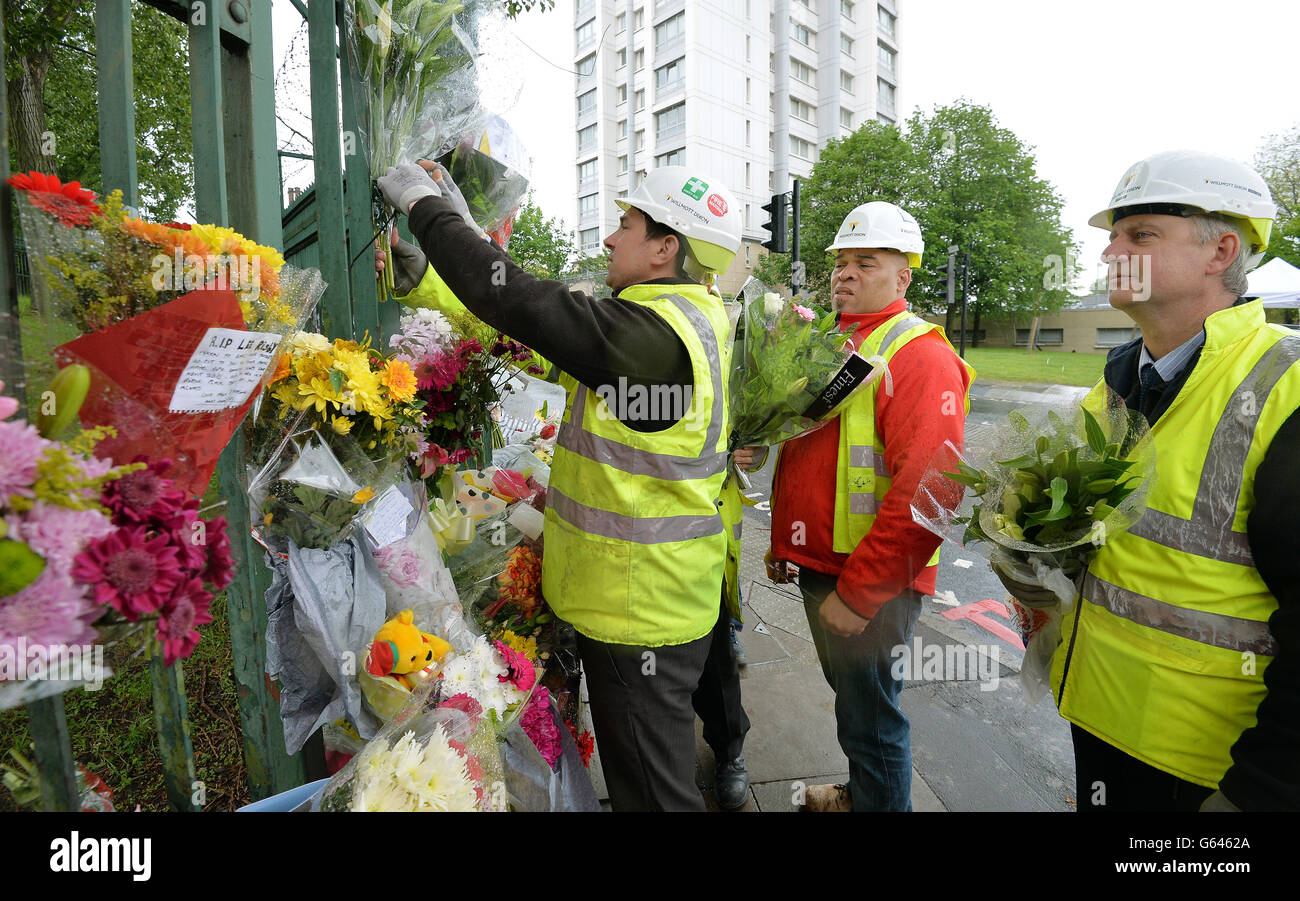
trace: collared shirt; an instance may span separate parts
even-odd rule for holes
[[[1144,342],[1141,350],[1138,363],[1138,373],[1142,373],[1148,365],[1153,365],[1162,382],[1169,383],[1182,371],[1199,348],[1205,343],[1206,335],[1203,330],[1158,360],[1153,359]]]

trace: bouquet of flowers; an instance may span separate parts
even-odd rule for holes
[[[373,179],[383,175],[389,167],[423,158],[433,159],[451,149],[460,135],[480,132],[487,115],[478,104],[477,41],[481,18],[490,5],[484,0],[350,0],[345,5],[346,37],[361,115]],[[379,201],[373,210],[377,234],[388,235],[389,229],[380,227],[390,218]],[[380,290],[381,301],[392,288],[392,267],[386,267]]]
[[[1047,589],[1055,596],[1053,602],[1032,606],[1017,598],[1019,618],[1031,637],[1022,671],[1026,686],[1035,698],[1045,689],[1048,663],[1059,638],[1059,622],[1075,600],[1090,560],[1106,541],[1130,528],[1142,515],[1155,464],[1154,448],[1145,419],[1126,408],[1122,400],[1109,389],[1100,410],[1082,406],[1067,419],[1053,410],[1031,418],[1014,410],[992,440],[990,449],[965,457],[949,443],[938,452],[919,484],[912,506],[914,519],[938,535],[952,539],[987,556],[995,568],[1014,581]],[[967,513],[959,508],[964,487],[972,490],[976,501]]]
[[[729,450],[751,445],[775,445],[823,425],[853,392],[874,380],[883,371],[847,348],[849,334],[839,330],[834,313],[818,317],[814,311],[797,304],[786,304],[755,279],[748,280],[737,298],[741,305],[741,324],[732,354],[728,388],[732,426]]]
[[[504,247],[508,244],[512,223],[512,217],[529,184],[529,162],[521,142],[505,122],[499,116],[490,116],[482,133],[472,132],[462,137],[455,147],[437,159],[465,197],[472,219]]]
[[[282,336],[300,327],[325,288],[316,270],[292,270],[275,249],[256,244],[228,228],[211,225],[153,224],[129,216],[117,191],[101,206],[90,192],[36,172],[8,179],[29,202],[19,205],[33,276],[34,314],[43,318],[43,329],[32,331],[49,342],[48,354],[28,354],[38,361],[29,374],[39,379],[53,374],[41,369],[45,358],[61,367],[76,363],[89,367],[92,382],[80,414],[83,425],[115,426],[116,435],[105,440],[99,452],[117,460],[143,453],[171,458],[175,467],[171,475],[187,494],[204,492],[222,450],[258,394],[273,365]]]
[[[208,611],[213,595],[231,581],[233,564],[223,518],[201,519],[197,500],[185,497],[165,475],[170,463],[142,459],[121,467],[94,456],[97,443],[112,431],[105,427],[89,430],[66,442],[51,441],[22,420],[11,420],[18,402],[0,396],[0,563],[0,656],[16,661],[40,654],[49,674],[0,672],[0,708],[23,704],[105,676],[100,656],[92,674],[84,665],[74,678],[56,678],[52,663],[62,649],[80,649],[145,630],[149,644],[161,647],[166,665],[189,656],[200,637],[195,627],[211,620]]]
[[[440,811],[485,812],[507,810],[507,796],[495,731],[479,704],[466,696],[445,696],[439,679],[424,681],[412,695],[410,702],[325,785],[312,807],[322,811]]]

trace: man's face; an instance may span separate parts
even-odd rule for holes
[[[878,312],[904,296],[911,280],[911,270],[904,254],[889,249],[859,249],[847,248],[838,250],[831,278],[832,304],[835,311],[845,313],[865,313]]]
[[[637,284],[650,278],[657,262],[661,263],[665,257],[671,261],[675,254],[665,254],[665,238],[650,239],[646,236],[644,216],[638,209],[630,207],[620,216],[618,228],[604,240],[603,244],[608,254],[608,266],[605,283],[616,292],[630,285]]]
[[[1173,215],[1144,214],[1124,217],[1113,225],[1110,241],[1101,259],[1109,264],[1108,284],[1111,305],[1118,309],[1124,309],[1136,303],[1149,302],[1159,305],[1204,292],[1207,278],[1213,278],[1206,271],[1216,253],[1215,242],[1202,245],[1195,236],[1193,225],[1188,219]]]

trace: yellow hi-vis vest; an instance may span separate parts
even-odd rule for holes
[[[718,620],[727,542],[718,502],[725,471],[729,425],[725,374],[730,366],[730,324],[722,302],[700,285],[633,285],[618,296],[650,308],[671,326],[690,353],[694,386],[688,397],[665,390],[661,397],[617,384],[595,393],[565,373],[558,377],[568,396],[554,456],[545,510],[543,593],[556,614],[589,638],[609,643],[654,646],[685,643],[705,636]],[[669,418],[685,410],[685,415],[671,427],[655,433],[636,432],[619,420],[616,413],[635,414],[639,403],[647,418]],[[625,410],[611,410],[610,405],[625,405]]]
[[[840,414],[840,444],[837,465],[833,550],[837,553],[852,553],[869,531],[892,481],[884,460],[884,445],[876,429],[875,402],[878,384],[852,394]],[[858,352],[865,357],[880,356],[888,363],[897,351],[910,341],[930,332],[937,332],[948,343],[942,326],[924,321],[909,311],[903,311],[880,325],[863,340]],[[951,415],[958,415],[956,397],[936,399],[941,404],[952,404]],[[969,387],[962,400],[962,415],[969,411]],[[962,360],[972,383],[975,370]],[[927,566],[938,563],[939,552],[937,548]]]
[[[1153,427],[1157,474],[1147,499],[1148,509],[1130,531],[1110,538],[1095,555],[1082,586],[1082,599],[1065,619],[1051,671],[1052,689],[1062,716],[1133,757],[1187,781],[1214,789],[1231,764],[1230,749],[1242,732],[1255,723],[1257,708],[1266,693],[1262,675],[1277,648],[1266,621],[1279,604],[1256,571],[1245,531],[1255,498],[1254,474],[1278,429],[1300,404],[1300,338],[1280,326],[1266,324],[1261,300],[1213,313],[1205,322],[1206,340],[1200,358],[1179,393]],[[1101,382],[1083,402],[1096,411],[1105,401]]]

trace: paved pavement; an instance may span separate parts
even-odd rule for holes
[[[947,540],[942,546],[935,597],[926,597],[914,642],[921,641],[922,659],[938,659],[931,646],[941,647],[949,660],[966,662],[965,674],[950,665],[948,674],[923,668],[905,683],[900,704],[912,723],[913,807],[918,812],[965,811],[1068,811],[1074,808],[1074,774],[1068,724],[1058,716],[1049,693],[1031,703],[1020,675],[1024,650],[1008,619],[1004,589],[988,568],[987,561]],[[742,670],[742,700],[752,724],[743,749],[751,777],[751,798],[744,811],[795,811],[802,786],[847,780],[848,764],[835,736],[834,697],[820,670],[797,588],[768,582],[762,562],[770,526],[769,492],[772,464],[754,474],[751,496],[759,502],[745,512],[741,583],[745,606],[744,644],[749,665]],[[1003,384],[976,387],[967,421],[967,448],[989,442],[1008,411],[1032,406],[1065,409],[1078,402],[1087,388]],[[716,808],[713,798],[713,758],[697,723],[697,781],[711,810]],[[608,803],[597,754],[591,770],[599,798]]]

